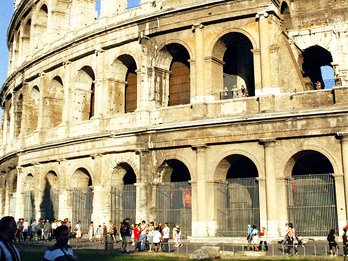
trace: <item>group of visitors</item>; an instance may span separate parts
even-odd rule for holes
[[[264,227],[262,227],[260,231],[257,229],[256,225],[250,225],[250,223],[247,227],[247,233],[248,249],[254,251],[268,251],[267,238],[266,232],[266,228]]]
[[[17,249],[14,244],[14,242],[18,234],[19,229],[23,235],[23,240],[26,236],[25,233],[29,232],[29,225],[25,224],[26,220],[19,220],[16,224],[14,217],[10,216],[6,216],[0,219],[0,261],[19,261],[21,260],[19,251]],[[46,261],[69,260],[73,261],[78,259],[73,252],[72,248],[68,245],[69,235],[69,229],[67,225],[62,224],[55,228],[54,235],[55,235],[56,243],[52,246],[48,248],[45,252],[42,260]]]
[[[28,219],[20,218],[16,223],[16,231],[15,240],[18,242],[25,241],[23,242],[34,240],[36,241],[41,240],[50,241],[55,235],[55,230],[58,226],[65,225],[69,228],[69,233],[70,231],[71,223],[67,218],[63,220],[54,220],[51,222],[47,219],[38,219],[40,220],[33,219],[29,225]]]
[[[119,235],[122,242],[121,246],[121,250],[124,254],[130,252],[130,246],[134,246],[134,251],[141,251],[158,252],[162,251],[167,252],[169,251],[169,247],[168,243],[170,238],[170,229],[168,223],[159,223],[157,226],[153,221],[148,223],[144,220],[136,224],[131,224],[128,217],[121,222],[119,228],[110,220],[108,225],[105,224],[99,225],[95,228],[93,221],[90,222],[88,229],[88,235],[89,241],[103,243],[108,235],[112,238],[113,242],[116,242]],[[172,231],[172,237],[174,241],[174,247],[180,247],[184,245],[181,242],[181,233],[180,226],[176,225]],[[81,237],[81,222],[79,221],[75,225],[76,241],[79,242]]]

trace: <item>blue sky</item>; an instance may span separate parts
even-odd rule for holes
[[[13,14],[14,8],[13,0],[1,0],[0,13],[0,59],[1,63],[0,70],[0,84],[1,86],[4,82],[7,76],[8,58],[8,51],[6,41],[6,35],[8,26],[11,18]]]

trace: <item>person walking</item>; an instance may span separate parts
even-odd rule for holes
[[[16,248],[13,243],[14,238],[15,238],[17,227],[15,220],[12,216],[4,216],[0,221],[0,254],[1,260],[8,261],[20,261],[20,254],[18,250]]]
[[[89,241],[93,241],[94,233],[94,228],[93,221],[91,221],[88,229]]]
[[[67,226],[63,225],[62,225],[58,227],[57,226],[55,233],[55,235],[56,243],[51,247],[46,250],[43,259],[43,261],[53,261],[66,260],[73,261],[77,260],[77,258],[74,254],[72,247],[68,245],[69,237],[69,230]]]
[[[76,242],[80,242],[82,236],[81,227],[81,221],[78,221],[75,226],[76,240]]]

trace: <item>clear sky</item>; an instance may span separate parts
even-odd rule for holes
[[[7,29],[11,18],[13,14],[14,8],[13,0],[0,0],[1,1],[0,10],[0,63],[1,61],[0,68],[0,85],[2,86],[7,76],[8,58],[8,51],[7,47],[6,40]]]

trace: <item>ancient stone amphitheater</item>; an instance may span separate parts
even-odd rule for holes
[[[80,219],[85,230],[92,220],[96,225],[111,221],[117,224],[127,216],[133,223],[143,220],[181,225],[183,236],[194,239],[244,236],[247,224],[267,227],[269,235],[277,237],[286,222],[293,222],[298,232],[305,236],[324,236],[330,228],[341,229],[347,221],[348,207],[348,22],[348,2],[344,0],[144,0],[131,8],[126,0],[16,0],[14,13],[7,32],[9,54],[8,77],[1,87],[1,105],[3,109],[0,161],[0,215],[13,215],[17,218],[70,219],[73,224]]]

